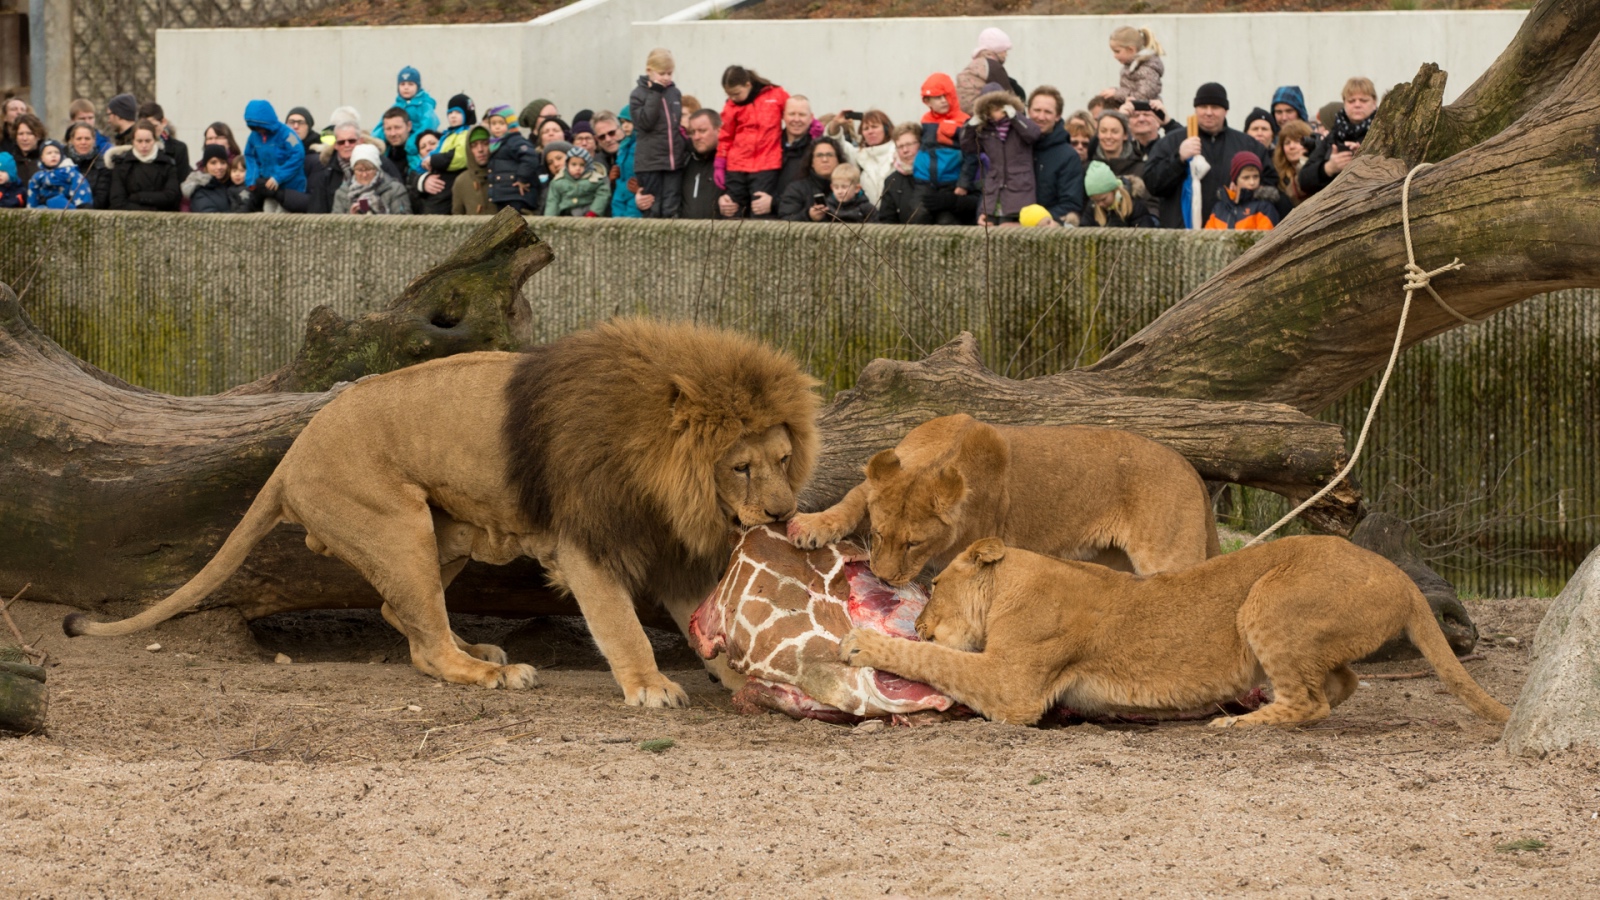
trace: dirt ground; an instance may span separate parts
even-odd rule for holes
[[[458,620],[469,640],[500,640],[513,658],[542,665],[542,686],[520,694],[439,684],[412,669],[400,639],[372,612],[306,613],[243,625],[232,612],[195,615],[132,637],[63,639],[56,628],[66,608],[23,600],[14,609],[22,627],[54,655],[50,734],[0,740],[0,880],[8,897],[156,896],[655,897],[1077,896],[1550,897],[1600,896],[1600,752],[1567,753],[1540,761],[1508,759],[1496,749],[1497,728],[1474,718],[1433,679],[1368,680],[1327,722],[1305,730],[1219,733],[1197,724],[1033,729],[966,722],[914,728],[846,727],[737,715],[675,636],[659,635],[663,665],[689,689],[695,707],[677,712],[628,709],[575,620]],[[1470,601],[1483,634],[1506,634],[1467,667],[1498,698],[1513,703],[1526,674],[1528,644],[1549,600]],[[1363,668],[1363,675],[1417,671],[1420,661]],[[639,744],[663,738],[674,745],[652,753]]]

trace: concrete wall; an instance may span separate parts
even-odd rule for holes
[[[720,73],[731,62],[751,66],[791,90],[812,96],[816,110],[883,108],[896,120],[920,116],[919,83],[933,71],[956,72],[968,62],[978,29],[991,23],[1007,30],[1016,44],[1007,68],[1027,88],[1054,83],[1075,109],[1094,92],[1117,83],[1118,67],[1106,46],[1116,26],[1133,22],[1150,26],[1167,49],[1165,99],[1176,114],[1185,114],[1198,84],[1217,80],[1229,88],[1236,125],[1253,105],[1266,105],[1278,84],[1299,84],[1312,107],[1337,98],[1345,78],[1362,73],[1383,89],[1412,78],[1423,62],[1437,62],[1450,73],[1448,101],[1480,75],[1516,33],[1526,11],[1233,14],[1135,17],[1063,16],[833,20],[658,22],[688,0],[582,0],[526,24],[365,28],[162,30],[156,43],[159,98],[183,139],[197,144],[206,124],[221,119],[241,129],[244,103],[258,96],[271,100],[280,112],[304,104],[321,123],[339,105],[354,105],[370,124],[394,101],[394,76],[403,65],[417,65],[429,91],[441,104],[463,89],[481,110],[502,101],[518,108],[536,97],[549,97],[567,116],[581,107],[619,109],[652,47],[672,48],[678,61],[677,84],[710,106],[721,107]]]
[[[282,117],[291,106],[306,105],[321,128],[338,105],[354,105],[369,130],[395,99],[395,76],[404,65],[416,65],[442,119],[449,96],[463,91],[473,98],[480,114],[493,104],[508,103],[517,108],[538,96],[552,98],[565,115],[585,106],[625,103],[637,64],[626,56],[628,21],[657,18],[684,5],[683,0],[582,0],[527,23],[480,25],[242,29],[165,29],[157,32],[157,98],[184,140],[197,147],[209,122],[222,120],[243,137],[243,108],[250,99],[268,98]]]
[[[991,25],[1005,29],[1014,42],[1006,68],[1027,89],[1051,83],[1066,96],[1069,110],[1079,108],[1101,88],[1117,86],[1119,67],[1107,48],[1111,30],[1126,23],[1151,27],[1166,51],[1163,99],[1175,114],[1187,114],[1197,86],[1214,80],[1230,91],[1231,121],[1237,128],[1252,106],[1267,106],[1277,85],[1299,84],[1313,113],[1320,104],[1338,99],[1345,79],[1358,74],[1372,78],[1381,91],[1412,79],[1421,63],[1438,62],[1450,75],[1445,100],[1450,101],[1490,65],[1518,30],[1526,11],[1496,12],[1394,12],[1032,17],[700,22],[639,24],[632,29],[632,56],[640,58],[653,46],[671,47],[678,61],[677,84],[709,105],[721,107],[720,73],[731,62],[753,67],[790,91],[808,94],[815,110],[883,108],[896,121],[922,115],[919,90],[924,77],[938,70],[954,75],[969,62],[979,29]]]

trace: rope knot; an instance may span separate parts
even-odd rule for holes
[[[1407,262],[1406,267],[1406,274],[1404,280],[1404,289],[1408,291],[1429,290],[1432,294],[1431,279],[1435,276],[1448,272],[1464,269],[1465,265],[1456,257],[1452,262],[1431,271],[1426,271],[1413,262]]]

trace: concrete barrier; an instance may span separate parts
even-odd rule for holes
[[[519,108],[536,97],[552,98],[566,116],[582,107],[618,109],[625,103],[649,49],[659,45],[674,50],[679,88],[715,109],[722,106],[721,71],[732,62],[751,66],[791,90],[811,96],[816,110],[884,108],[895,121],[920,116],[919,84],[932,71],[954,74],[969,61],[978,29],[991,24],[1007,29],[1015,44],[1007,69],[1027,88],[1053,83],[1076,109],[1094,92],[1117,83],[1119,67],[1108,51],[1108,34],[1124,23],[1150,26],[1167,50],[1164,98],[1174,114],[1186,114],[1197,85],[1214,80],[1228,87],[1236,127],[1253,105],[1267,106],[1277,85],[1299,84],[1312,108],[1337,98],[1346,77],[1368,75],[1382,90],[1411,79],[1423,62],[1438,62],[1450,75],[1446,99],[1455,97],[1491,63],[1519,28],[1526,11],[1462,11],[888,19],[659,21],[691,5],[688,0],[581,0],[528,23],[496,25],[161,30],[156,41],[159,99],[184,140],[197,144],[210,121],[229,121],[241,134],[243,105],[257,96],[272,101],[280,113],[303,104],[322,122],[337,105],[354,105],[370,125],[392,104],[397,70],[409,64],[419,67],[425,88],[442,104],[460,90],[473,97],[480,110],[502,101]]]

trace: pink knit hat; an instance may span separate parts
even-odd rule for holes
[[[1012,42],[1005,32],[998,28],[991,27],[981,30],[978,39],[978,46],[973,52],[972,56],[976,57],[986,50],[998,54],[1008,52],[1012,47]]]

